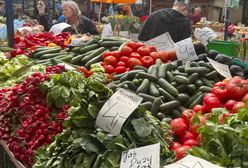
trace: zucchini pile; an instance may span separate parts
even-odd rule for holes
[[[125,88],[134,92],[143,98],[142,106],[151,111],[158,119],[168,121],[168,123],[172,119],[181,117],[181,112],[186,108],[192,108],[196,105],[202,103],[203,98],[206,93],[211,92],[212,87],[215,82],[219,81],[220,76],[209,63],[202,61],[198,62],[188,61],[186,63],[182,63],[182,61],[176,61],[169,63],[164,64],[158,59],[155,64],[148,69],[140,66],[135,66],[134,70],[118,75],[114,76],[114,81],[108,85],[111,89],[115,90],[119,88]]]

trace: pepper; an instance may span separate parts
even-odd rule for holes
[[[30,41],[26,38],[22,41],[26,44],[26,46],[29,48],[33,46],[37,45],[37,44]]]
[[[17,49],[13,49],[11,52],[11,56],[14,57],[18,55],[24,54],[25,53],[22,49],[18,48]]]
[[[16,49],[18,49],[19,48],[23,50],[27,48],[27,45],[23,42],[22,41],[16,44],[14,44],[13,48]]]

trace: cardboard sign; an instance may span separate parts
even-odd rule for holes
[[[175,44],[175,48],[178,60],[188,61],[192,61],[198,59],[198,57],[196,53],[193,45],[192,40],[191,38],[186,38],[188,39],[185,39],[176,43]]]
[[[227,66],[229,65],[222,64],[215,61],[209,58],[207,58],[209,62],[214,68],[218,73],[227,78],[231,78],[232,77],[230,71],[229,67]]]
[[[205,160],[191,155],[187,155],[187,156],[180,160],[175,163],[165,166],[163,167],[166,168],[224,168],[217,165],[215,165]]]
[[[143,98],[142,98],[135,94],[127,91],[124,89],[118,89],[103,106],[100,111],[97,117],[96,124],[96,126],[101,128],[110,133],[113,135],[117,135],[120,133],[122,126],[131,113],[138,107],[141,102]]]
[[[113,33],[112,28],[110,23],[105,25],[104,26],[102,33],[102,37],[106,37],[113,36]]]
[[[217,38],[217,34],[210,28],[209,27],[205,27],[201,29],[200,28],[196,28],[194,32],[195,37],[199,40],[200,40],[201,43],[206,46],[209,42],[216,39]]]
[[[53,25],[49,31],[49,32],[53,32],[54,34],[55,35],[56,35],[60,34],[63,30],[69,27],[70,27],[72,26],[64,22],[62,23],[60,23]]]
[[[144,42],[145,45],[151,45],[156,47],[158,51],[166,51],[173,50],[174,48],[174,43],[170,36],[171,35],[167,32],[154,38],[149,40],[149,41]]]
[[[120,164],[120,168],[159,168],[160,166],[160,145],[158,144],[153,144],[155,145],[151,145],[133,149],[126,151],[122,152],[121,162]]]

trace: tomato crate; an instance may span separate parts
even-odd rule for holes
[[[223,54],[233,57],[237,57],[239,52],[239,43],[237,42],[220,41],[211,41],[213,42],[209,42],[209,44],[207,46],[208,50],[216,50]]]

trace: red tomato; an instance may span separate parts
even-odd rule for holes
[[[103,59],[107,57],[108,56],[112,55],[112,53],[113,52],[109,51],[102,54]]]
[[[196,141],[199,142],[201,141],[201,134],[200,134],[196,137]]]
[[[141,61],[144,67],[148,68],[155,63],[153,58],[150,56],[145,56],[141,58]]]
[[[229,99],[228,96],[227,90],[226,87],[226,83],[224,82],[217,82],[219,83],[215,83],[214,87],[212,89],[212,93],[216,95],[219,99],[220,100],[223,102],[224,102]]]
[[[201,105],[195,105],[193,108],[194,112],[196,113],[200,113],[205,114],[205,106]]]
[[[193,147],[194,146],[198,146],[198,142],[196,140],[192,139],[189,139],[185,141],[183,145],[184,146],[188,146]]]
[[[243,102],[247,102],[248,100],[248,93],[247,93],[243,96],[242,100]]]
[[[129,57],[125,56],[122,56],[120,59],[120,61],[122,61],[126,63],[127,65],[127,61],[129,60]]]
[[[171,128],[174,134],[175,134],[180,137],[184,135],[186,130],[187,130],[187,125],[183,119],[181,118],[176,118],[178,119],[173,119],[171,122]]]
[[[248,81],[246,80],[244,80],[240,78],[234,78],[232,79],[228,82],[226,86],[227,92],[230,96],[232,99],[237,100],[238,100],[238,101],[242,99],[245,94],[248,93]]]
[[[126,67],[124,66],[119,66],[115,68],[115,72],[118,74],[120,74],[126,72]]]
[[[237,102],[233,107],[232,109],[232,113],[237,113],[239,109],[246,106],[244,102]]]
[[[142,66],[142,63],[139,59],[135,58],[130,58],[127,62],[128,66],[132,68],[138,65]]]
[[[162,62],[166,63],[169,59],[170,60],[168,53],[163,51],[161,51],[159,52],[160,58],[162,61]]]
[[[198,136],[197,129],[204,125],[205,125],[206,121],[206,118],[205,117],[201,115],[202,116],[195,116],[191,118],[190,123],[190,128],[193,133],[193,134]]]
[[[117,62],[117,59],[113,56],[108,56],[104,59],[104,63],[107,65],[110,65],[115,66]]]
[[[140,54],[136,52],[132,52],[130,55],[131,58],[135,58],[140,59],[142,58]]]
[[[121,52],[119,51],[112,51],[111,54],[113,56],[118,60],[119,60],[121,56]]]
[[[177,58],[176,51],[174,50],[170,51],[167,51],[169,59],[172,60],[176,60]]]
[[[186,152],[192,148],[189,146],[183,146],[181,147],[180,147],[175,150],[176,156],[176,160],[180,160],[181,159],[185,156],[186,156]]]
[[[150,55],[150,50],[145,46],[141,46],[143,47],[139,47],[137,50],[137,51],[141,56],[145,56]]]
[[[184,135],[180,137],[179,138],[179,142],[183,144],[186,140],[190,139],[194,139],[195,138],[192,132],[188,131],[186,131]]]
[[[131,41],[127,43],[127,47],[128,45],[132,50],[136,52],[139,47],[140,47],[139,44],[138,44],[135,42]]]
[[[85,67],[81,66],[77,68],[79,69],[78,70],[84,74],[84,76],[86,76],[87,78],[88,74],[88,71]]]
[[[232,111],[233,106],[238,102],[235,100],[228,100],[224,105],[224,106],[227,110]]]
[[[212,93],[208,93],[204,96],[203,101],[203,102],[207,100],[205,99],[208,99],[210,97],[216,97],[216,95]]]
[[[221,107],[221,103],[217,97],[208,97],[206,100],[205,97],[203,103],[205,106],[205,108],[207,112],[211,112],[212,108],[217,108]]]
[[[174,150],[182,146],[181,144],[177,142],[173,142],[170,147],[170,150]]]
[[[105,68],[106,73],[111,74],[115,72],[115,68],[111,65],[107,65]]]
[[[107,65],[103,62],[100,62],[100,65],[103,67]]]
[[[122,66],[126,67],[126,63],[124,61],[120,61],[118,62],[117,62],[116,66]]]
[[[146,45],[143,44],[145,43],[140,42],[135,43],[138,45],[138,48]]]
[[[120,51],[122,56],[126,55],[124,56],[131,56],[129,55],[133,52],[131,48],[127,46],[123,46],[121,49],[121,51]]]
[[[157,51],[155,46],[149,46],[151,45],[147,46],[147,48],[148,48],[150,52],[156,52]]]
[[[155,62],[157,59],[161,59],[160,58],[159,52],[151,52],[150,55],[154,60]]]
[[[191,118],[193,116],[196,114],[195,111],[194,111],[190,109],[187,109],[183,111],[182,114],[182,119],[184,119],[184,120],[187,124],[188,125]]]

